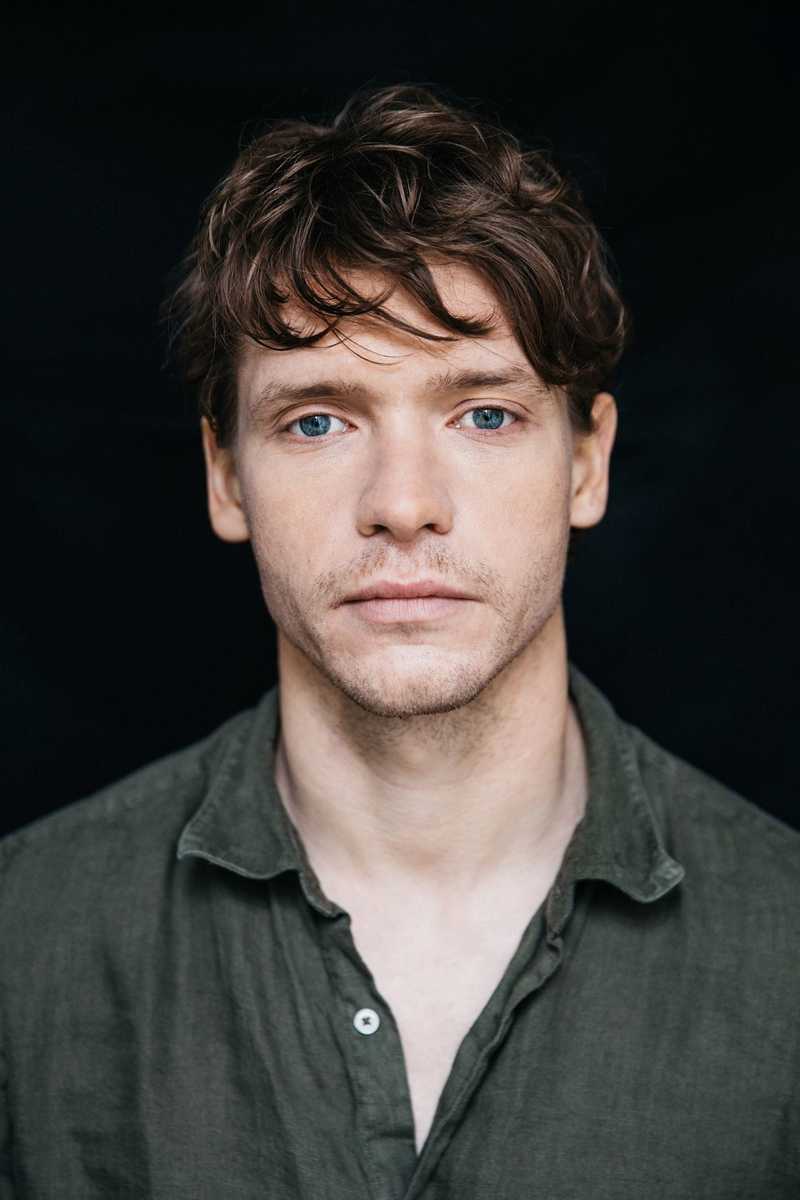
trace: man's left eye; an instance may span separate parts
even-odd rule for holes
[[[471,414],[478,414],[476,428],[480,431],[493,432],[503,427],[503,417],[508,416],[512,418],[512,424],[518,420],[516,414],[504,408],[495,406],[482,406],[466,410],[458,420],[460,421]]]

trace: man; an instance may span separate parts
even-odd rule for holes
[[[797,1035],[800,835],[622,722],[601,692],[568,660],[561,595],[571,538],[603,519],[617,416],[607,382],[624,344],[626,320],[598,235],[574,187],[506,132],[420,88],[401,86],[356,95],[330,126],[280,121],[245,149],[208,201],[171,304],[182,363],[199,390],[210,521],[220,539],[251,542],[266,606],[277,628],[278,680],[255,709],[235,715],[207,738],[3,839],[2,936],[6,1197],[422,1198],[789,1198],[800,1186],[800,1109]]]

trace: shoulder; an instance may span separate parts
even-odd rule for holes
[[[16,914],[49,906],[50,911],[76,889],[107,890],[128,873],[145,870],[148,864],[174,859],[176,842],[182,827],[202,801],[215,765],[233,740],[244,735],[255,710],[247,709],[234,715],[204,738],[147,764],[90,795],[66,805],[0,838],[0,909]],[[8,919],[1,924],[8,929]]]
[[[697,893],[704,890],[729,900],[733,894],[755,911],[791,918],[800,934],[800,832],[712,776],[662,746],[636,726],[622,721],[621,729],[670,854],[684,867],[686,889]]]

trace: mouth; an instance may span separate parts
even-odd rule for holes
[[[354,615],[374,623],[390,623],[420,621],[430,621],[453,616],[464,612],[475,602],[468,599],[449,596],[428,595],[406,598],[384,598],[376,597],[346,602],[343,607],[352,611]]]

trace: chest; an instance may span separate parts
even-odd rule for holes
[[[460,1045],[498,987],[535,910],[545,898],[543,893],[512,912],[486,923],[469,924],[436,932],[418,922],[375,920],[375,913],[351,914],[351,931],[356,946],[396,1021],[402,1045],[418,1154],[425,1142]]]

